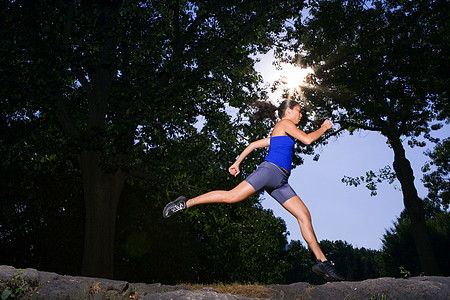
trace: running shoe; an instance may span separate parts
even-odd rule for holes
[[[312,268],[312,271],[317,274],[322,276],[328,281],[343,281],[346,279],[338,273],[337,272],[334,267],[334,263],[329,261],[325,261],[323,262],[317,258],[316,262]]]
[[[163,217],[166,218],[170,217],[172,215],[177,212],[182,211],[186,209],[186,202],[188,199],[182,195],[175,200],[173,201],[168,203],[163,210]]]

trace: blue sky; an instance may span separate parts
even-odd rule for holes
[[[313,225],[318,240],[343,240],[359,248],[366,248],[380,250],[382,245],[381,239],[386,230],[393,227],[393,223],[404,209],[403,198],[398,180],[391,185],[383,183],[378,186],[378,196],[371,196],[369,190],[363,185],[357,187],[347,186],[340,180],[345,176],[355,177],[363,175],[370,170],[377,171],[387,165],[392,166],[393,158],[393,152],[386,143],[386,138],[377,133],[361,131],[351,136],[346,134],[338,138],[330,140],[329,144],[321,149],[319,161],[313,161],[311,157],[305,156],[305,163],[292,171],[289,182],[311,212]],[[306,247],[296,219],[265,192],[262,203],[264,208],[273,210],[276,216],[283,218],[286,222],[289,233],[288,240],[301,240]],[[422,153],[433,145],[429,144],[424,148],[411,148],[405,144],[406,154],[411,163],[414,170],[416,187],[421,198],[425,197],[427,192],[421,181],[422,175],[421,168],[429,158]],[[270,84],[280,76],[271,64],[273,54],[269,52],[256,66],[256,70],[261,72],[265,82]],[[450,136],[450,126],[439,131],[439,137],[444,138]]]

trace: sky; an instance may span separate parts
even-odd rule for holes
[[[381,250],[383,234],[389,229],[393,227],[393,223],[400,215],[404,208],[402,193],[400,189],[400,184],[397,180],[391,185],[384,183],[378,185],[378,192],[377,196],[371,196],[369,190],[363,185],[356,187],[348,186],[340,180],[345,176],[355,177],[363,175],[370,170],[376,171],[388,165],[392,167],[394,153],[386,143],[387,139],[378,133],[362,131],[352,135],[346,134],[338,138],[331,139],[328,144],[320,149],[320,159],[314,162],[311,156],[304,156],[305,163],[293,169],[289,180],[290,184],[311,212],[313,226],[318,240],[343,240],[357,248]],[[307,247],[302,237],[297,220],[276,201],[264,192],[262,199],[262,206],[266,209],[273,210],[275,216],[285,220],[289,234],[288,240],[299,240]],[[421,181],[422,177],[421,167],[430,159],[423,152],[433,146],[429,144],[424,148],[411,148],[405,143],[406,156],[410,161],[414,170],[416,187],[422,199],[428,194]],[[270,84],[281,76],[271,64],[273,55],[270,51],[256,66],[256,70],[261,73],[265,82]],[[444,138],[450,136],[450,126],[439,131],[439,137]],[[270,99],[275,100],[279,95],[272,95]]]

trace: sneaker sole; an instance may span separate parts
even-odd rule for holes
[[[318,275],[323,277],[326,280],[331,282],[344,281],[343,279],[336,278],[331,276],[326,273],[321,271],[322,270],[313,270],[315,269],[311,270]]]
[[[179,197],[173,201],[172,201],[167,204],[166,205],[163,210],[163,216],[164,218],[168,218],[172,215],[181,210],[183,210],[185,209],[185,205],[184,203],[184,208],[177,211],[171,214],[170,215],[168,211],[167,210],[168,206],[169,207],[180,200],[180,198],[185,199],[186,199],[185,197],[181,196]]]

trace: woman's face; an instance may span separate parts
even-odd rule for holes
[[[293,109],[289,109],[288,107],[289,114],[288,112],[288,118],[292,121],[297,125],[300,121],[302,117],[301,109],[300,105],[296,105]]]

